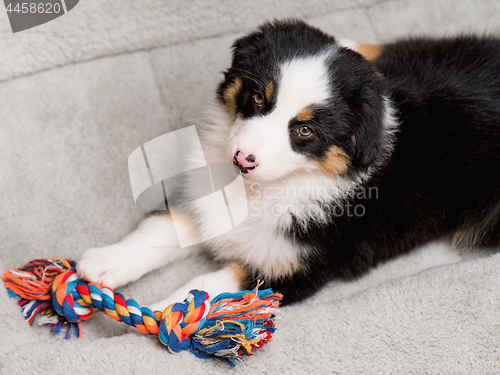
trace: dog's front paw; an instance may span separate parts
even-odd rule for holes
[[[76,269],[79,277],[89,282],[95,282],[113,289],[126,284],[139,278],[141,274],[137,272],[139,267],[135,259],[131,255],[129,249],[123,246],[117,244],[99,248],[92,248],[86,251],[82,257],[77,263]]]

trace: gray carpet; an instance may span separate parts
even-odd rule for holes
[[[229,47],[234,38],[270,18],[301,17],[337,36],[367,42],[383,42],[404,35],[448,35],[460,32],[498,32],[500,25],[500,3],[495,1],[409,0],[381,1],[368,0],[302,1],[201,1],[183,2],[151,0],[141,2],[85,0],[65,16],[38,27],[12,35],[5,12],[0,11],[0,99],[0,258],[0,270],[20,266],[32,259],[56,255],[77,260],[86,248],[114,243],[133,229],[145,213],[134,205],[126,163],[130,153],[145,142],[174,129],[191,124],[201,113],[229,61]],[[494,255],[495,249],[473,253],[460,252],[443,243],[435,243],[383,264],[355,282],[331,282],[310,300],[281,310],[274,341],[233,369],[217,361],[197,359],[189,353],[170,355],[155,339],[127,332],[126,326],[100,314],[84,324],[84,339],[65,341],[52,338],[45,327],[27,327],[15,303],[0,289],[0,370],[1,374],[116,373],[294,373],[389,374],[416,373],[445,374],[470,373],[500,373],[500,255]],[[146,304],[158,301],[196,275],[213,270],[215,265],[201,255],[157,271],[119,291]]]

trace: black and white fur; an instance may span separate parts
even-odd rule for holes
[[[166,214],[147,217],[134,232],[117,244],[87,251],[77,265],[80,276],[115,288],[137,279],[154,269],[197,252],[206,251],[228,266],[217,272],[199,276],[169,297],[152,307],[161,310],[171,303],[183,300],[191,288],[203,288],[213,295],[255,287],[257,278],[283,295],[286,303],[298,301],[310,295],[334,278],[353,279],[379,263],[431,240],[446,237],[466,246],[500,246],[500,42],[498,38],[466,36],[442,39],[419,38],[399,41],[386,45],[375,60],[369,61],[354,50],[341,46],[336,39],[300,21],[290,20],[266,23],[253,33],[235,41],[233,48],[233,61],[217,91],[216,99],[206,115],[210,120],[197,126],[208,163],[234,163],[241,171],[247,190],[247,202],[229,197],[234,205],[247,205],[249,217],[235,229],[202,244],[180,249],[172,221]],[[184,233],[210,232],[220,212],[192,204],[190,219],[182,222]],[[194,161],[204,155],[192,155]]]

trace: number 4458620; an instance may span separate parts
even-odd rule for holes
[[[47,13],[47,14],[51,13],[55,13],[57,14],[61,12],[61,5],[58,3],[51,4],[53,3],[18,3],[13,9],[11,3],[9,3],[6,8],[6,11],[9,13],[13,12],[20,13]]]

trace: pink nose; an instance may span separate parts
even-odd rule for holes
[[[237,151],[234,155],[233,160],[233,164],[237,166],[241,171],[243,173],[248,173],[255,169],[258,165],[256,158],[253,154],[245,155],[246,154],[240,151]]]

